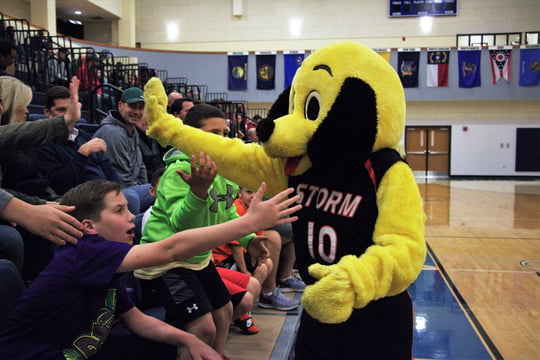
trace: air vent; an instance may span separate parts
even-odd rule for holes
[[[90,18],[90,19],[98,21],[104,20],[104,18],[100,16],[93,16],[91,17]]]

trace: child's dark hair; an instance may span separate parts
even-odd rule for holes
[[[202,104],[196,105],[190,109],[187,113],[185,117],[184,124],[197,128],[201,128],[203,126],[202,121],[209,118],[221,118],[225,119],[225,114],[218,108],[212,105],[206,104]]]
[[[105,207],[104,199],[107,194],[113,191],[117,194],[121,192],[122,188],[122,184],[112,181],[99,179],[97,180],[91,180],[76,186],[66,192],[60,201],[61,205],[75,206],[75,210],[69,213],[79,221],[86,219],[88,219],[95,221],[99,221],[101,212]]]
[[[156,170],[153,173],[150,180],[150,185],[154,187],[158,184],[160,178],[163,174],[165,170],[165,167],[161,167]]]

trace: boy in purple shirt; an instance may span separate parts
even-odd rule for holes
[[[187,351],[178,352],[182,358],[213,359],[222,359],[212,348],[194,336],[143,313],[133,305],[125,289],[118,281],[121,273],[141,268],[182,260],[260,229],[294,221],[297,217],[285,218],[290,214],[298,210],[300,206],[288,207],[299,199],[295,196],[282,202],[293,190],[289,189],[267,201],[261,201],[266,186],[262,184],[248,213],[243,217],[218,225],[184,231],[158,242],[142,245],[132,245],[135,216],[127,210],[127,202],[121,191],[121,185],[107,180],[93,180],[77,186],[64,195],[62,204],[75,206],[73,216],[82,222],[84,234],[76,244],[69,244],[58,248],[53,259],[26,292],[0,330],[0,358],[5,359],[125,359],[176,359],[178,346],[186,346]],[[217,171],[211,159],[201,154],[198,169],[192,156],[192,174],[178,173],[188,183],[212,181]],[[134,335],[120,343],[113,338],[106,339],[117,317]]]

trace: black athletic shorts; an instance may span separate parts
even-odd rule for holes
[[[185,325],[195,319],[207,313],[220,308],[228,303],[231,299],[228,291],[221,279],[212,262],[205,268],[197,271],[184,268],[176,268],[169,271],[160,277],[152,281],[157,289],[166,311],[166,321],[172,325],[178,328],[184,329]]]

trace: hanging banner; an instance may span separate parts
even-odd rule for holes
[[[448,77],[449,59],[450,53],[449,49],[428,49],[427,54],[427,87],[448,87]]]
[[[288,88],[292,83],[295,74],[298,69],[302,64],[305,56],[303,51],[284,51],[284,88]]]
[[[501,77],[508,82],[510,81],[510,71],[512,52],[512,48],[513,47],[509,46],[499,47],[490,47],[489,50],[491,67],[493,80],[494,85]]]
[[[242,53],[235,52],[231,53],[228,53],[228,90],[247,90],[248,58],[248,53]]]
[[[525,45],[520,48],[520,71],[519,86],[536,86],[540,85],[540,47],[537,45]]]
[[[398,74],[401,80],[402,84],[404,88],[411,88],[418,87],[418,76],[420,49],[416,48],[412,48],[410,49],[398,49]]]
[[[389,48],[374,48],[376,49],[371,49],[376,52],[386,60],[387,60],[388,63],[390,63],[391,53],[391,49]]]
[[[263,53],[256,52],[256,60],[257,80],[257,84],[256,88],[260,90],[271,90],[275,88],[275,69],[276,57],[275,52]]]
[[[479,47],[473,47],[469,48],[460,48],[458,51],[459,87],[464,88],[468,88],[477,87],[481,86],[480,63],[481,55],[481,51]]]

